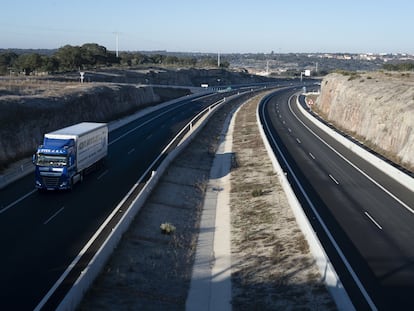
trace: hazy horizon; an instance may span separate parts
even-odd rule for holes
[[[36,1],[23,0],[6,2],[2,6],[3,15],[0,24],[0,49],[57,49],[65,45],[81,45],[85,43],[96,43],[104,46],[109,50],[116,50],[118,41],[118,51],[161,51],[191,53],[267,53],[335,53],[414,54],[414,42],[410,39],[414,21],[411,16],[414,9],[414,2],[398,0],[392,2],[367,0],[362,2],[354,0],[336,3],[326,0],[282,2],[268,0],[250,1],[222,1],[196,2],[188,0],[148,2],[141,3],[133,0],[125,0],[117,2],[105,0],[60,2],[52,0],[42,0]]]

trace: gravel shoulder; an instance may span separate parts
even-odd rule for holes
[[[262,94],[245,103],[237,113],[233,131],[233,151],[235,158],[230,176],[231,189],[230,193],[231,227],[232,295],[232,308],[238,310],[336,310],[336,306],[324,285],[306,242],[296,222],[262,142],[256,121],[256,108]],[[102,272],[86,295],[78,309],[85,310],[184,310],[190,285],[204,198],[209,180],[210,171],[220,139],[220,132],[227,117],[236,104],[228,104],[215,114],[193,142],[173,162],[123,238]],[[167,222],[173,224],[177,230],[171,235],[161,234],[160,225]]]

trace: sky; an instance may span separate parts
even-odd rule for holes
[[[0,22],[0,48],[56,49],[68,44],[75,46],[87,43],[95,43],[105,46],[108,50],[115,51],[117,46],[120,51],[144,51],[165,50],[171,52],[231,53],[337,53],[403,53],[414,54],[414,1],[410,0],[343,0],[339,1],[331,0],[256,0],[252,1],[238,0],[116,0],[59,0],[0,0],[1,15]]]

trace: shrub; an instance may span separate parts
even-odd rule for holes
[[[264,193],[265,192],[261,189],[254,189],[252,192],[252,196],[255,197],[262,196]]]

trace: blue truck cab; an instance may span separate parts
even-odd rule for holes
[[[98,123],[84,122],[43,135],[44,136],[43,144],[39,146],[36,152],[33,156],[33,162],[36,166],[35,171],[35,187],[41,190],[60,190],[71,189],[73,185],[82,179],[84,171],[88,168],[106,157],[107,153],[107,140],[108,130],[105,123]]]

